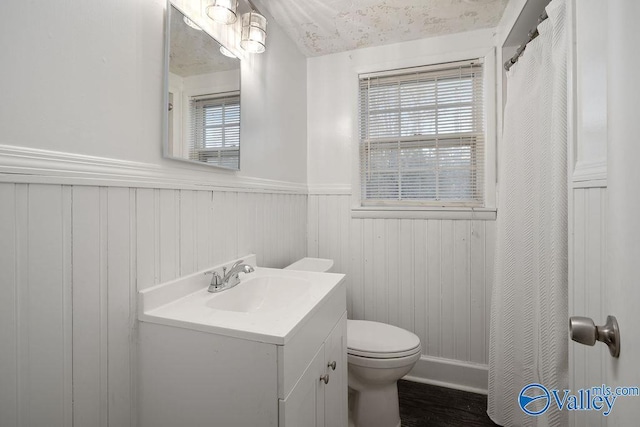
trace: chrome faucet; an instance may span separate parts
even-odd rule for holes
[[[223,291],[232,288],[240,283],[239,273],[250,273],[254,271],[254,269],[251,265],[243,264],[244,260],[239,260],[230,268],[228,272],[226,267],[223,267],[223,276],[221,277],[218,272],[214,271],[204,273],[213,275],[211,282],[208,289],[208,292],[214,293]]]

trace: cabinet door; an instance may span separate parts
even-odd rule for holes
[[[324,354],[324,345],[322,345],[305,371],[287,398],[279,401],[279,427],[325,427],[324,413],[325,399],[325,383],[320,380],[320,377],[326,373],[326,366]]]
[[[329,381],[325,386],[325,406],[324,410],[326,427],[346,427],[348,423],[348,405],[347,401],[348,387],[346,333],[347,326],[345,313],[325,342],[325,367],[326,371],[329,376]]]

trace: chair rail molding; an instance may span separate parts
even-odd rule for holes
[[[589,161],[577,161],[575,165],[571,180],[572,180],[574,188],[582,188],[603,187],[607,187],[607,160],[606,158]]]
[[[232,172],[222,171],[218,173],[186,167],[161,165],[39,149],[27,148],[9,145],[0,145],[0,182],[58,184],[150,188],[187,189],[200,190],[230,190],[245,192],[269,192],[299,194],[307,194],[307,184],[251,177],[239,176]]]
[[[308,184],[308,194],[315,195],[352,195],[352,189],[350,184]]]

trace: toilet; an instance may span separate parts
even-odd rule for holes
[[[347,320],[347,337],[348,381],[350,400],[350,422],[356,427],[400,427],[397,381],[409,372],[420,358],[421,350],[420,340],[415,334],[398,327],[378,322],[359,320]],[[304,258],[286,267],[286,269],[305,271],[330,272],[333,265],[333,260],[317,258]]]

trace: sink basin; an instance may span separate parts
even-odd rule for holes
[[[217,310],[248,313],[273,311],[283,309],[293,304],[303,296],[308,293],[311,285],[310,281],[294,277],[272,276],[259,276],[243,279],[241,283],[232,288],[213,295],[213,297],[205,304],[210,308]]]
[[[217,293],[209,293],[207,289],[212,277],[204,273],[212,270],[221,271],[223,267],[229,268],[236,260],[202,270],[140,291],[138,316],[141,321],[272,344],[283,345],[291,339],[307,318],[311,317],[328,298],[340,298],[345,291],[344,276],[340,274],[257,267],[255,255],[245,255],[242,260],[255,268],[254,272],[240,275],[241,282],[233,288]]]

